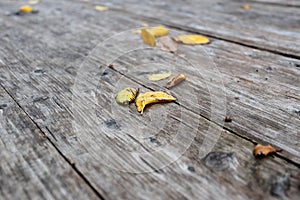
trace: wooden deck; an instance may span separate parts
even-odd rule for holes
[[[167,1],[157,0],[149,1],[127,0],[95,1],[42,0],[34,6],[38,14],[15,15],[11,14],[28,1],[0,1],[0,199],[298,199],[300,195],[300,0],[241,0]],[[169,28],[171,36],[184,33],[205,35],[211,39],[210,44],[197,46],[179,45],[177,54],[150,48],[132,31],[145,24],[150,26],[163,25]],[[144,115],[137,113],[135,105],[121,106],[116,104],[113,94],[126,87],[137,87],[142,92],[160,90],[167,91],[177,98],[177,102],[166,104],[156,104],[146,109]],[[166,81],[152,82],[147,79],[147,75],[168,70],[174,75],[184,73],[188,80],[169,90],[163,87]],[[256,143],[269,144],[283,151],[272,157],[257,159],[251,154]],[[102,12],[94,9],[96,5],[106,6],[110,9]],[[229,123],[224,122],[224,116],[231,116],[233,120]],[[240,7],[247,3],[252,7],[247,11]],[[114,68],[107,67],[112,63]]]

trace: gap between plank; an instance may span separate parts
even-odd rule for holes
[[[259,144],[258,143],[254,141],[254,140],[240,134],[228,128],[223,126],[216,122],[212,121],[207,117],[198,113],[197,113],[192,109],[191,109],[184,105],[182,105],[178,102],[175,101],[174,103],[195,114],[205,119],[211,123],[222,128],[222,129],[227,131],[236,136],[251,143],[255,145]],[[154,91],[154,89],[144,84],[139,81],[134,79],[119,71],[113,68],[110,68],[110,69],[123,76],[140,85],[152,91]],[[298,163],[290,159],[276,153],[274,155],[281,159],[282,159],[289,163],[294,165],[299,168],[300,168],[300,163]]]
[[[92,184],[84,175],[75,165],[71,160],[66,157],[52,141],[45,133],[41,128],[31,117],[16,100],[4,86],[0,83],[1,88],[9,95],[16,104],[25,114],[29,119],[40,131],[47,140],[55,149],[58,153],[71,167],[75,172],[95,194],[99,199],[104,200],[106,199],[101,195],[101,194]],[[49,134],[53,135],[51,131],[46,127],[46,129],[51,133]],[[55,137],[54,138],[55,140]]]
[[[100,199],[104,199],[103,197],[92,185],[85,177],[74,165],[58,148],[38,125],[29,115],[22,107],[4,87],[0,82],[0,85],[9,95],[22,110],[30,119],[41,131],[43,134],[59,153],[72,167],[79,175],[91,188],[97,195]],[[200,115],[193,110],[177,102],[174,102],[178,105],[193,113],[202,117],[203,118],[227,131],[245,140],[250,142],[255,145],[258,143],[254,141],[254,140],[240,134],[211,120],[205,116],[204,115]],[[141,16],[136,15],[128,11],[119,9],[114,9],[114,8],[111,10],[121,11],[126,12],[128,15],[141,17],[142,18],[148,21],[152,21],[156,23],[160,21],[154,18],[153,18]],[[138,84],[153,91],[153,89],[146,85],[120,72],[115,69],[111,69],[113,70],[129,79]],[[282,159],[289,163],[294,165],[299,168],[300,168],[300,163],[298,163],[284,156],[277,154],[275,154],[277,157]],[[166,23],[162,25],[165,25],[175,29],[182,30],[193,33],[200,33],[197,31],[192,31],[181,27],[169,25]],[[241,43],[239,43],[225,39],[216,37],[215,36],[211,36],[211,37],[231,43],[234,43],[243,46],[252,47]],[[70,50],[73,52],[82,56],[82,57],[86,57],[86,56],[76,51]],[[92,59],[96,61],[100,61],[96,58],[90,57]],[[51,135],[53,135],[51,131],[47,129]],[[253,48],[255,49],[262,50],[256,47],[253,47]],[[264,51],[269,51],[270,53],[269,49]],[[275,54],[279,54],[274,52],[273,52]],[[288,57],[290,56],[285,56]],[[299,58],[300,60],[300,55]]]
[[[243,42],[238,42],[233,40],[227,39],[221,36],[218,36],[206,33],[203,33],[199,30],[193,30],[191,29],[175,23],[163,21],[154,17],[149,17],[137,15],[130,11],[117,8],[113,8],[110,10],[120,11],[124,12],[129,15],[140,18],[146,21],[148,21],[156,23],[161,24],[174,29],[202,35],[215,39],[223,41],[230,43],[239,45],[257,50],[263,51],[282,56],[289,58],[300,60],[300,56],[292,54],[286,53],[279,51],[273,50],[266,48],[261,47],[249,44],[241,43]]]
[[[264,5],[269,5],[281,7],[291,7],[295,8],[300,7],[300,5],[292,4],[288,4],[290,2],[286,1],[287,4],[286,4],[278,2],[279,3],[275,2],[259,1],[256,0],[248,1],[233,0],[234,2],[243,3],[251,5],[251,3],[259,4]]]

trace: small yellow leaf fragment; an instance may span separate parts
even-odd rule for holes
[[[20,7],[19,12],[22,13],[30,13],[34,10],[33,9],[31,6],[27,5]]]
[[[159,74],[153,74],[149,76],[148,77],[149,80],[153,81],[157,81],[165,79],[171,76],[172,73],[163,73]]]
[[[172,96],[164,92],[160,91],[157,91],[153,92],[148,92],[140,94],[138,96],[136,99],[136,105],[138,112],[140,112],[142,115],[145,107],[145,106],[150,104],[157,103],[163,103],[175,101],[177,99]]]
[[[141,34],[141,29],[136,29],[132,31],[134,34]]]
[[[135,100],[136,97],[138,93],[138,89],[132,88],[126,88],[118,92],[116,96],[115,95],[116,102],[120,104],[127,105]]]
[[[141,38],[143,39],[144,43],[148,44],[153,47],[157,46],[156,45],[156,43],[154,35],[146,29],[144,28],[142,29],[141,30]]]
[[[168,35],[169,31],[168,29],[163,26],[156,26],[158,27],[154,27],[148,30],[154,37],[159,37],[163,36]]]
[[[178,42],[181,42],[185,44],[189,44],[193,45],[198,44],[206,44],[210,42],[209,38],[205,37],[201,35],[180,35],[174,38],[174,40]]]
[[[104,6],[94,6],[94,9],[100,11],[105,11],[109,9],[108,7]]]
[[[143,27],[148,27],[148,24],[144,22],[141,24]]]
[[[186,79],[186,76],[184,74],[180,74],[178,75],[170,80],[171,81],[168,81],[165,87],[169,89],[170,88],[175,86],[176,85],[177,85]]]
[[[245,10],[248,10],[252,7],[248,4],[245,4],[240,7]]]
[[[32,5],[38,4],[40,1],[41,0],[29,0],[28,3]]]

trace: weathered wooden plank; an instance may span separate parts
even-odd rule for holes
[[[248,53],[251,58],[252,57],[255,55],[250,55],[252,52],[248,52],[247,55]],[[285,61],[285,63],[290,62],[294,62],[294,60],[288,61],[289,60]],[[242,51],[240,52],[244,52],[245,50],[246,49],[240,50],[240,49],[236,52]],[[291,110],[292,111],[288,113],[293,114],[294,111],[296,112],[296,110]],[[264,56],[272,56],[272,54],[267,54]],[[275,59],[277,58],[273,56],[271,59]],[[288,63],[290,64],[294,64],[294,63]],[[293,73],[293,71],[289,72],[292,73]],[[224,48],[227,46],[222,47]],[[243,56],[243,54],[240,55]],[[257,55],[254,56],[258,57],[257,56]],[[298,63],[295,63],[295,65],[296,64]],[[266,57],[265,59],[267,59]]]
[[[298,84],[299,69],[297,70],[298,61],[269,53],[254,50],[225,42],[215,40],[210,45],[203,47],[210,55],[217,66],[221,66],[219,69],[222,74],[222,79],[226,89],[228,105],[227,109],[230,115],[234,116],[234,123],[230,124],[226,124],[226,127],[239,134],[250,138],[258,142],[267,142],[285,150],[287,156],[297,162],[299,162],[299,135],[298,130],[299,118],[297,114],[298,110],[299,88],[294,86]],[[190,101],[185,101],[184,96],[189,94],[189,89],[184,92],[173,89],[177,96],[181,98],[182,105],[187,107],[208,118],[211,113],[210,107],[211,95],[204,89],[199,88],[202,84],[205,88],[208,83],[205,77],[210,77],[212,72],[203,63],[201,66],[201,73],[195,73],[192,69],[186,68],[185,72],[189,77],[189,81],[191,81],[191,90],[204,94],[197,97],[200,102],[207,102],[204,104],[196,104]],[[74,34],[67,40],[72,41],[79,40],[88,34],[90,38],[101,37],[92,31],[96,28],[91,29],[79,25],[70,27]],[[201,63],[206,57],[199,57],[198,52],[203,53],[201,48],[180,46],[187,57],[195,62]],[[81,44],[78,48],[70,42],[64,49],[76,50],[84,54],[88,46],[93,46],[93,40],[88,41],[84,39],[85,46]],[[135,79],[144,76],[142,71],[138,72],[125,66],[126,73],[133,74]],[[108,54],[104,56],[103,52],[99,52],[98,58],[103,61],[108,59],[104,57],[113,57],[108,47],[107,50]],[[29,42],[27,51],[33,51],[35,55],[42,51],[44,44],[40,44],[39,50],[36,52]],[[28,35],[39,35],[39,30],[31,26]],[[43,29],[41,28],[45,40],[49,37],[54,38],[53,34],[48,35],[43,33]],[[214,87],[213,91],[219,88],[219,84],[210,83]],[[217,120],[222,120],[224,114],[217,114]],[[128,21],[126,24],[133,28],[134,21]],[[141,60],[136,61],[129,61],[137,65],[141,65]],[[90,25],[98,24],[90,18]],[[110,21],[118,21],[117,17],[108,19]],[[55,46],[55,39],[48,42]],[[269,88],[265,93],[260,92],[265,88]],[[156,62],[166,62],[163,59],[156,60]],[[59,40],[66,40],[67,38],[62,36]],[[199,79],[199,75],[204,77],[204,80]],[[58,56],[59,54],[59,49],[55,49]],[[157,85],[151,85],[152,88],[157,88]],[[76,33],[79,28],[83,32]],[[98,25],[101,27],[105,20]],[[275,101],[273,96],[278,96]],[[76,6],[72,9],[79,9]],[[148,84],[144,81],[142,84]]]
[[[202,162],[199,153],[199,148],[203,143],[207,127],[210,123],[201,118],[195,140],[184,156],[174,164],[153,174],[124,174],[105,167],[106,161],[99,162],[101,148],[97,147],[82,146],[82,137],[78,136],[72,127],[72,122],[76,117],[68,110],[72,103],[72,95],[69,88],[74,84],[78,64],[82,62],[84,58],[70,50],[65,50],[77,46],[83,52],[87,50],[95,33],[84,32],[84,27],[80,25],[73,25],[66,30],[83,30],[78,36],[86,34],[89,39],[71,37],[73,43],[56,42],[67,40],[67,36],[54,39],[55,34],[51,35],[43,32],[42,26],[37,31],[33,41],[39,37],[50,40],[38,44],[31,41],[28,33],[35,33],[30,31],[23,34],[21,38],[26,41],[19,44],[11,43],[0,51],[8,57],[2,58],[12,72],[2,73],[4,84],[20,102],[31,116],[40,124],[50,137],[50,131],[57,140],[56,144],[78,167],[107,198],[122,197],[142,197],[146,198],[152,195],[163,198],[195,197],[228,198],[271,198],[269,193],[276,194],[283,188],[291,198],[298,196],[298,169],[287,164],[278,158],[265,160],[258,162],[251,155],[252,144],[234,136],[227,132],[223,132],[213,151],[234,152],[234,157],[224,154],[225,161],[217,156],[211,159],[224,164],[218,165],[208,159]],[[86,86],[86,92],[90,95],[94,91],[97,95],[99,105],[107,107],[115,90],[116,81],[120,78],[118,74],[108,71],[103,74],[103,69],[98,67],[98,63],[90,63],[91,71],[87,71],[91,81]],[[122,123],[121,130],[129,126],[120,120],[124,114],[128,115],[128,110],[117,107],[120,113],[116,122],[112,120],[100,124],[103,129],[95,132],[95,136],[113,147],[112,151],[119,152],[117,146],[129,145],[123,141],[128,141],[129,136],[120,134],[115,136],[118,131],[118,123]],[[147,138],[151,145],[146,146],[146,149],[170,140],[175,132],[174,127],[179,123],[175,116],[168,121],[169,125],[159,134],[158,138]],[[174,115],[179,108],[175,105],[171,104],[162,106],[157,105],[150,108],[148,113],[165,116],[161,110],[167,106],[169,113]],[[102,110],[97,111],[102,114],[96,119],[90,119],[89,112],[80,113],[76,116],[83,117],[88,122],[97,124],[110,116],[108,108],[108,114]],[[184,110],[180,113],[189,117],[181,123],[187,123],[183,130],[194,132],[187,126],[199,117]],[[96,103],[85,100],[82,94],[82,100],[86,103],[81,105],[81,109],[89,108]],[[136,84],[125,79],[117,86],[121,87]],[[129,119],[143,119],[134,110]],[[132,123],[132,130],[139,130],[138,123]],[[99,86],[98,79],[101,83],[99,92],[89,89]],[[17,48],[22,48],[28,58],[24,57],[24,53],[18,52]],[[140,144],[133,140],[134,147],[139,148]],[[137,158],[133,163],[140,163],[142,158]],[[292,185],[290,189],[286,190],[289,180]],[[125,160],[125,155],[121,154],[118,159]],[[103,134],[109,138],[113,137],[115,140],[111,141],[103,136]],[[85,121],[77,120],[77,126]],[[214,126],[214,130],[218,132],[220,128]],[[46,63],[48,57],[55,57]],[[286,196],[285,192],[281,192],[280,196]],[[14,35],[7,38],[19,38]],[[104,37],[99,32],[98,38]],[[150,125],[158,126],[157,122]],[[161,189],[168,183],[167,188]],[[43,37],[39,32],[45,33]],[[209,138],[215,138],[209,134]],[[290,175],[285,171],[291,171]],[[84,41],[88,42],[85,47]],[[237,159],[239,164],[235,165]],[[181,115],[177,118],[182,119]]]
[[[297,0],[288,0],[290,1],[282,0],[253,0],[247,1],[249,0],[245,0],[239,1],[241,0],[235,0],[238,2],[242,2],[246,4],[251,4],[252,2],[264,4],[271,4],[281,6],[288,6],[295,7],[300,6],[300,2]]]
[[[277,63],[267,62],[260,62],[252,58],[245,58],[244,54],[250,53],[247,48],[242,48],[236,45],[229,46],[225,43],[217,41],[209,47],[215,46],[213,55],[221,55],[218,59],[214,59],[214,63],[207,62],[205,56],[198,56],[203,52],[193,47],[185,47],[180,50],[186,54],[186,58],[194,63],[202,63],[197,65],[199,71],[187,63],[176,60],[176,66],[175,73],[185,73],[189,79],[185,89],[178,87],[171,90],[178,97],[180,104],[208,118],[215,114],[219,120],[224,118],[224,114],[221,109],[225,107],[227,114],[234,118],[234,122],[224,125],[228,128],[239,134],[258,141],[262,141],[273,144],[284,149],[294,155],[292,159],[299,162],[299,131],[298,129],[300,121],[297,113],[299,109],[299,82],[300,71],[292,66],[289,68],[283,67]],[[134,67],[141,65],[141,60],[129,55],[130,56],[120,58],[120,65],[114,66],[128,76],[149,87],[158,90],[160,86],[149,81],[145,80],[145,73],[151,70],[151,66],[146,66],[141,69]],[[218,85],[217,80],[211,82],[210,78],[218,79],[218,74],[214,75],[213,63],[219,67],[226,94],[226,98],[227,106],[215,105],[220,111],[212,112],[211,97],[222,98],[222,94],[218,95],[220,85]],[[167,64],[172,62],[172,58],[163,57],[163,59],[150,53],[143,52],[144,59],[142,62],[147,62],[145,58],[149,58],[148,63],[153,57],[157,63],[165,63],[165,65],[155,70],[163,70]],[[197,95],[198,102],[191,101],[189,95],[190,91],[194,91]],[[228,52],[226,53],[221,49],[231,49],[232,53]],[[208,46],[207,51],[211,50]]]
[[[100,199],[85,182],[62,157],[39,129],[20,108],[6,92],[0,86],[0,157],[1,161],[0,168],[0,189],[1,199],[76,199]]]
[[[91,77],[90,84],[86,85],[86,81],[81,80],[83,84],[77,83],[81,89],[88,89],[85,94],[82,90],[73,102],[78,107],[72,115],[67,109],[71,106],[71,97],[69,92],[59,92],[61,86],[73,79],[72,75],[64,73],[64,77],[57,78],[57,71],[45,69],[46,73],[40,77],[33,77],[35,81],[41,83],[56,76],[55,81],[48,81],[56,84],[52,85],[51,89],[37,86],[31,88],[35,91],[39,90],[41,94],[48,92],[48,98],[38,101],[31,97],[32,101],[21,101],[22,105],[35,120],[42,126],[44,131],[50,136],[50,132],[56,139],[52,141],[62,150],[75,165],[102,193],[108,199],[123,198],[169,198],[173,199],[180,198],[233,198],[271,198],[274,193],[284,198],[287,194],[292,198],[299,195],[297,189],[299,169],[278,158],[259,160],[254,159],[251,152],[254,144],[242,140],[192,113],[182,110],[177,104],[159,105],[152,106],[143,117],[137,113],[134,107],[121,107],[114,104],[114,100],[110,98],[118,87],[122,88],[126,86],[138,86],[111,70],[102,73],[97,62],[89,61],[86,69]],[[193,139],[192,143],[176,162],[152,173],[144,173],[136,174],[120,172],[126,170],[151,170],[148,165],[142,162],[150,162],[153,168],[160,160],[153,160],[141,153],[155,150],[159,147],[163,148],[167,144],[173,140],[177,132],[178,124],[182,126],[180,130]],[[203,142],[215,141],[217,139],[216,144],[212,143],[212,153],[203,160]],[[95,103],[88,88],[97,86],[98,80],[100,84],[97,93],[97,106],[93,107]],[[150,129],[161,124],[155,120],[158,115],[160,121],[165,120],[164,126],[157,132]],[[170,151],[168,149],[157,156],[177,156],[176,151]],[[133,158],[129,153],[138,149],[139,157]],[[145,137],[139,138],[137,132],[144,128]],[[122,168],[129,163],[132,168]],[[197,129],[192,127],[195,123],[199,124]],[[94,119],[93,109],[95,109],[96,116]],[[214,133],[220,133],[220,138],[215,138],[218,134]],[[144,120],[147,124],[140,124]],[[124,165],[117,165],[120,161]],[[289,183],[291,188],[286,187]],[[19,57],[23,60],[27,58]],[[28,83],[22,87],[25,88]],[[76,103],[76,100],[82,103]],[[113,158],[118,160],[109,160]]]
[[[241,8],[242,2],[232,1],[191,1],[135,1],[131,0],[125,1],[120,1],[116,0],[105,4],[113,8],[124,10],[136,15],[156,20],[161,23],[178,28],[188,30],[199,33],[249,46],[299,58],[300,52],[299,53],[300,46],[296,41],[300,41],[299,24],[300,13],[298,8],[277,6],[268,4],[261,5],[252,1],[250,10],[244,10]]]

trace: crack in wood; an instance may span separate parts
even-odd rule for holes
[[[237,136],[242,139],[247,141],[250,142],[255,145],[259,143],[256,141],[240,134],[232,130],[231,129],[211,120],[211,119],[201,114],[197,113],[192,109],[191,109],[186,106],[182,105],[178,102],[171,102],[178,105],[195,114],[200,116],[210,122],[220,127],[222,127],[222,129],[227,131]],[[152,91],[156,90],[152,88],[151,87],[146,85],[135,79],[113,68],[112,70],[127,78],[136,83]],[[300,168],[300,163],[295,162],[292,160],[276,153],[273,155],[278,157],[282,159],[289,163],[294,165]]]
[[[300,60],[300,56],[298,55],[291,54],[262,47],[244,43],[225,38],[221,36],[214,35],[207,33],[202,32],[202,31],[189,28],[175,23],[164,21],[163,19],[159,18],[138,15],[128,10],[116,8],[111,8],[111,10],[120,11],[124,12],[129,15],[140,18],[144,20],[150,21],[152,22],[161,24],[177,30],[186,31],[192,33],[199,34],[223,41],[225,41],[231,43],[258,50],[263,51],[290,58],[296,59]]]
[[[87,185],[95,194],[99,199],[103,200],[105,199],[103,196],[92,184],[83,174],[75,165],[75,163],[71,162],[71,160],[64,155],[60,150],[54,143],[46,134],[42,129],[31,117],[24,109],[16,100],[4,86],[0,83],[1,88],[7,93],[14,102],[24,113],[29,119],[39,130],[47,140],[55,149],[58,153],[71,167],[77,174]],[[55,137],[51,131],[46,127],[46,128],[53,137],[55,140]]]

